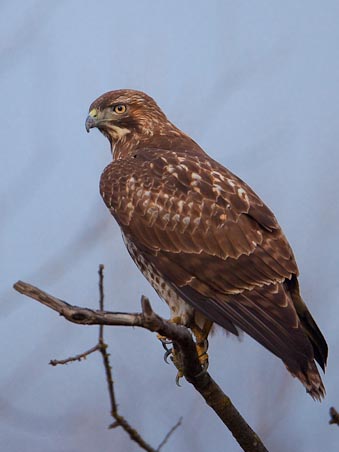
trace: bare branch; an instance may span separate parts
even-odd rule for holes
[[[90,325],[112,325],[135,326],[141,327],[157,333],[173,341],[176,352],[176,360],[175,365],[180,368],[187,380],[192,384],[231,432],[244,451],[249,452],[268,452],[256,433],[250,427],[234,406],[228,396],[224,394],[220,388],[207,372],[202,371],[194,342],[188,329],[183,326],[174,324],[160,317],[154,312],[148,299],[143,296],[141,301],[142,307],[142,313],[133,314],[117,312],[99,311],[73,306],[29,284],[19,281],[13,286],[16,290],[40,302],[46,306],[58,312],[68,320],[75,323]]]
[[[23,294],[38,301],[48,307],[57,312],[68,320],[74,323],[88,325],[111,325],[134,326],[141,326],[142,320],[142,314],[134,314],[114,312],[95,310],[73,306],[64,301],[49,294],[30,284],[19,281],[13,285],[14,289]]]
[[[53,366],[60,365],[69,364],[67,363],[78,361],[80,362],[81,360],[86,359],[87,356],[99,350],[100,349],[99,344],[96,345],[83,353],[67,358],[68,359],[56,360],[57,359],[50,360],[49,364]]]

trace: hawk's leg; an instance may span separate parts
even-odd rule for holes
[[[202,327],[195,323],[189,327],[195,336],[196,348],[200,363],[204,372],[208,369],[208,356],[207,352],[208,348],[208,336],[210,332],[213,323],[205,318]]]

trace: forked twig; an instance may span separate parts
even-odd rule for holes
[[[119,414],[115,395],[113,378],[112,373],[112,368],[110,364],[109,355],[107,351],[108,347],[104,340],[104,325],[102,322],[99,326],[99,331],[98,342],[95,346],[84,352],[70,357],[66,359],[58,360],[51,360],[49,364],[54,366],[58,365],[62,365],[81,360],[86,359],[88,355],[98,351],[101,353],[105,371],[111,408],[110,413],[114,420],[114,422],[108,427],[111,428],[122,427],[129,435],[131,439],[135,442],[143,449],[149,452],[160,452],[161,448],[165,445],[172,434],[181,423],[182,419],[180,419],[167,433],[157,449],[155,449],[146,442],[135,428],[134,429],[125,418]],[[102,313],[104,310],[104,265],[100,264],[98,272],[99,274],[99,308]]]

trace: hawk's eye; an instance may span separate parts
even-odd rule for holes
[[[118,104],[114,106],[113,105],[112,109],[115,113],[120,114],[121,114],[125,113],[126,109],[126,106],[123,104]]]

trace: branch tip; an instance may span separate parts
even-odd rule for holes
[[[146,296],[142,295],[141,300],[142,311],[145,316],[149,317],[153,315],[154,313],[149,300]]]
[[[170,437],[174,432],[182,423],[183,418],[181,417],[180,417],[176,424],[171,428],[164,438],[162,442],[161,442],[156,450],[156,452],[160,452],[160,451],[165,444],[166,444]]]
[[[17,291],[21,293],[23,288],[23,283],[24,285],[23,281],[19,280],[17,282],[13,284],[13,288]]]
[[[109,425],[108,428],[109,429],[114,429],[120,426],[120,425],[116,420],[115,422]]]
[[[337,410],[333,407],[331,407],[329,411],[330,417],[331,417],[329,423],[330,424],[335,424],[339,426],[339,414]]]

